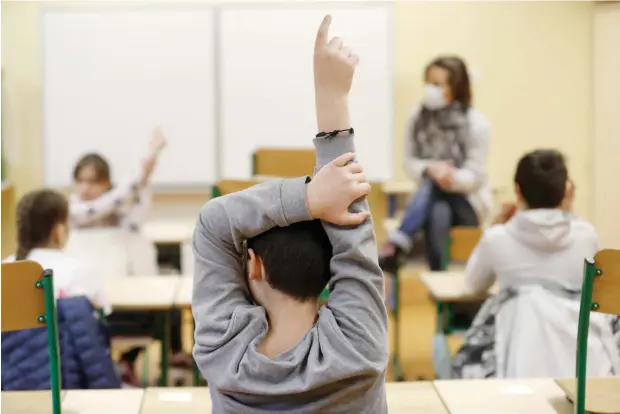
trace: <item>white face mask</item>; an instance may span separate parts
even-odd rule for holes
[[[426,84],[424,89],[424,93],[423,104],[427,109],[432,110],[438,110],[446,107],[448,104],[444,97],[443,90],[441,87],[434,85]]]

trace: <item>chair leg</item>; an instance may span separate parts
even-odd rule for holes
[[[577,339],[576,377],[576,381],[575,414],[585,414],[586,396],[587,364],[588,339],[590,319],[590,314],[592,303],[593,284],[597,271],[594,262],[586,260],[584,271],[584,278],[582,286]]]
[[[62,383],[60,365],[60,354],[58,338],[58,328],[57,321],[56,302],[54,294],[53,279],[53,274],[52,270],[45,270],[43,276],[42,282],[45,295],[45,303],[46,315],[43,317],[47,326],[48,345],[50,365],[50,384],[52,396],[52,400],[53,414],[61,414],[61,395]]]

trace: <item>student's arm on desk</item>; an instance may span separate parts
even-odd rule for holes
[[[383,273],[379,267],[377,248],[372,218],[357,226],[339,226],[323,221],[323,226],[332,244],[333,256],[330,265],[332,276],[329,283],[328,305],[341,331],[351,347],[356,350],[366,359],[378,365],[379,370],[386,363],[389,355],[387,340],[387,314],[384,302],[384,282]],[[314,139],[317,155],[317,171],[340,155],[355,151],[353,135],[346,135],[327,139]],[[353,203],[349,210],[354,213],[369,211],[368,202],[363,198]]]
[[[311,220],[306,204],[306,177],[295,179],[282,179],[265,182],[245,190],[213,199],[202,207],[196,226],[193,238],[193,250],[195,258],[195,265],[192,302],[192,309],[196,325],[195,332],[196,343],[194,353],[199,367],[203,367],[209,354],[227,343],[243,328],[240,321],[235,325],[235,312],[241,307],[249,305],[242,261],[242,242],[277,226],[282,227],[301,221]]]
[[[495,275],[492,268],[491,259],[492,258],[490,234],[492,227],[485,232],[472,253],[467,263],[465,271],[465,283],[467,288],[473,293],[485,293],[491,288],[495,281]]]

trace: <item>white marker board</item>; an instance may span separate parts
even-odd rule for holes
[[[72,180],[72,170],[78,158],[87,152],[99,152],[111,163],[114,180],[139,172],[141,159],[145,154],[152,127],[160,125],[170,141],[162,155],[152,181],[155,186],[201,186],[215,181],[216,173],[215,56],[215,13],[209,8],[193,7],[177,8],[125,8],[69,7],[45,10],[42,15],[44,143],[44,183],[49,186],[68,186]]]
[[[298,3],[291,5],[249,5],[223,8],[219,22],[220,134],[221,176],[228,178],[247,178],[251,176],[251,155],[258,147],[273,147],[296,148],[312,147],[312,139],[317,132],[315,116],[312,64],[313,50],[316,31],[324,15],[328,13],[333,17],[330,36],[339,36],[360,55],[360,62],[355,75],[350,108],[352,125],[355,129],[358,158],[362,161],[369,180],[388,179],[392,177],[393,107],[392,35],[391,8],[387,4],[353,3],[339,5]]]

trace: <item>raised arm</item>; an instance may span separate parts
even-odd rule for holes
[[[365,197],[357,200],[348,209],[350,213],[369,218],[356,225],[343,226],[324,221],[324,227],[333,247],[333,257],[330,265],[332,274],[328,304],[337,324],[350,346],[379,369],[384,369],[388,359],[387,326],[387,314],[384,303],[384,285],[383,274],[378,264],[378,256],[373,224]],[[322,23],[317,36],[314,61],[317,120],[319,132],[349,129],[348,97],[358,59],[337,37],[328,42],[328,31],[331,19],[328,15]],[[340,134],[331,138],[318,138],[314,140],[317,153],[317,176],[323,167],[342,154],[354,151],[353,135]]]
[[[118,211],[125,203],[130,202],[138,196],[140,190],[139,179],[135,179],[122,184],[113,188],[94,200],[84,201],[80,200],[75,194],[70,197],[70,220],[73,225],[78,226],[86,225],[92,222]]]

